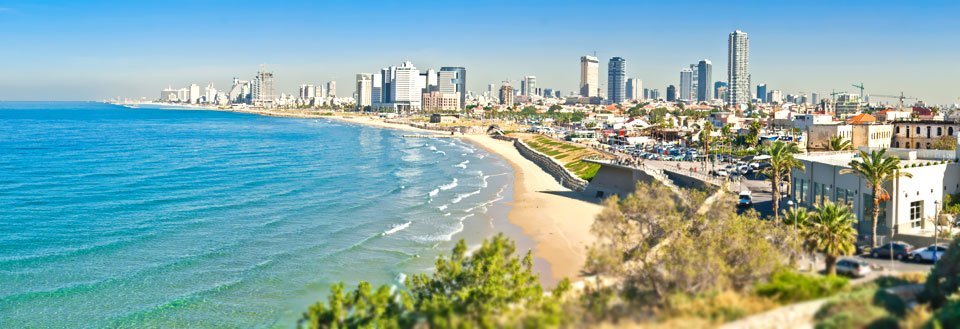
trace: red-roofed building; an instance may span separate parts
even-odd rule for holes
[[[861,113],[849,118],[848,118],[846,122],[851,125],[870,124],[877,122],[877,118],[869,114]]]

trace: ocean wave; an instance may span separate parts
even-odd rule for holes
[[[449,232],[420,236],[413,238],[413,240],[418,242],[425,243],[429,243],[444,242],[451,241],[455,235],[461,232],[465,229],[464,221],[469,218],[475,215],[473,214],[468,214],[458,218],[453,228]]]
[[[479,194],[482,190],[482,188],[475,191],[467,193],[459,194],[453,199],[452,198],[451,203],[456,204],[460,202],[464,199],[474,195]]]
[[[444,185],[439,186],[439,189],[445,191],[445,190],[449,190],[458,186],[458,180],[457,178],[453,178],[452,182],[447,184],[442,184]]]
[[[406,223],[395,225],[391,228],[381,234],[383,236],[385,236],[393,234],[403,230],[409,227],[412,223],[413,222],[407,221]]]
[[[442,205],[437,208],[442,211],[447,209],[448,207],[448,205]]]
[[[466,165],[470,163],[470,161],[469,160],[465,160],[460,163],[454,166],[454,167],[458,167],[462,169],[466,169]]]
[[[439,187],[438,189],[435,189],[429,192],[428,195],[430,198],[434,197],[438,195],[440,191]]]

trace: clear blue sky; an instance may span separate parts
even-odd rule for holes
[[[601,80],[605,80],[607,60],[614,55],[627,58],[628,75],[642,79],[645,87],[662,89],[678,82],[680,69],[705,57],[714,63],[713,80],[726,80],[726,45],[728,33],[738,28],[750,34],[750,68],[754,84],[762,83],[786,93],[813,92],[829,93],[831,89],[853,92],[852,83],[863,82],[871,94],[893,94],[901,91],[934,103],[957,103],[960,47],[957,1],[800,1],[790,4],[774,1],[334,1],[0,1],[0,100],[97,100],[115,96],[156,98],[163,87],[214,82],[218,88],[227,88],[233,76],[250,79],[261,62],[269,65],[276,74],[279,89],[294,93],[298,84],[337,80],[339,96],[353,93],[355,73],[370,72],[409,59],[421,69],[449,66],[468,67],[468,90],[481,91],[488,84],[535,74],[541,87],[562,89],[564,95],[577,87],[579,56],[596,51],[601,59]]]

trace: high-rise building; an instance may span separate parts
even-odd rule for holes
[[[460,103],[461,108],[465,106],[466,102],[466,97],[467,93],[466,86],[466,69],[463,67],[441,67],[440,72],[456,72],[455,76],[451,82],[456,86],[456,92],[460,93]]]
[[[521,82],[521,95],[528,97],[528,99],[536,94],[537,84],[536,76],[524,76]]]
[[[585,55],[580,58],[580,96],[587,97],[599,97],[599,62],[596,56]]]
[[[608,67],[608,91],[607,95],[611,103],[620,103],[627,99],[626,94],[626,76],[625,59],[618,57],[614,57],[609,60]]]
[[[272,108],[274,105],[275,96],[274,89],[273,73],[266,71],[265,67],[262,64],[252,84],[252,101],[254,106],[266,108]]]
[[[201,99],[200,87],[196,84],[192,84],[189,88],[189,97],[188,99],[190,104],[195,104],[199,103],[200,97]]]
[[[669,85],[666,90],[667,95],[666,96],[666,101],[671,102],[677,101],[677,90],[675,86],[673,85]]]
[[[376,73],[371,75],[371,107],[376,108],[381,107],[384,102],[383,98],[384,94],[383,85],[384,82],[382,73]]]
[[[391,82],[391,95],[393,104],[398,113],[412,113],[421,109],[422,93],[422,87],[418,81],[420,78],[419,70],[409,61],[404,61],[401,66],[395,68],[394,76]]]
[[[554,97],[554,89],[550,88],[545,88],[543,91],[543,97],[547,98],[551,98]]]
[[[514,102],[514,92],[508,81],[504,81],[500,88],[499,93],[499,104],[510,106],[512,106]]]
[[[715,98],[711,84],[712,82],[712,62],[706,59],[702,59],[697,66],[697,88],[696,93],[698,102],[709,101]]]
[[[730,33],[728,40],[728,77],[730,97],[728,104],[735,105],[744,104],[750,102],[750,79],[748,65],[749,67],[749,40],[747,34],[739,30]]]
[[[772,104],[775,103],[782,103],[783,97],[782,92],[779,90],[771,90],[770,92],[769,90],[767,97],[767,101]]]
[[[659,100],[661,99],[661,95],[659,89],[653,89],[651,90],[650,91],[650,97],[647,97],[650,99]]]
[[[328,98],[329,97],[336,97],[336,81],[330,81],[326,83],[327,87],[326,90]]]
[[[367,73],[361,73],[356,75],[356,104],[358,109],[362,110],[373,105],[373,74]]]
[[[690,68],[681,69],[680,74],[679,94],[676,100],[687,101],[693,100],[694,98],[692,82],[693,82],[693,72]],[[668,101],[670,96],[668,90]]]
[[[758,84],[756,87],[756,94],[758,99],[763,103],[769,103],[769,101],[767,98],[767,88],[766,84]]]
[[[713,85],[715,97],[721,99],[725,99],[720,91],[722,87],[724,89],[728,88],[728,84],[726,82],[722,81],[715,81]]]
[[[439,73],[432,69],[428,69],[427,72],[421,74],[426,76],[426,88],[425,92],[439,91]]]
[[[629,78],[626,82],[626,96],[625,94],[627,100],[636,100],[645,98],[645,93],[641,92],[645,90],[642,87],[642,80],[634,78]]]
[[[818,105],[820,100],[819,98],[819,94],[815,92],[812,92],[811,95],[811,103],[816,106],[817,105]]]
[[[204,98],[203,102],[206,103],[215,103],[216,97],[218,90],[215,88],[213,83],[209,83],[205,88],[204,93]]]

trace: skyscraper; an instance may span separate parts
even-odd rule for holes
[[[698,102],[709,101],[715,98],[711,84],[712,82],[712,62],[706,59],[702,59],[697,66],[697,89],[696,93]]]
[[[757,98],[763,103],[768,103],[769,101],[767,98],[767,86],[764,84],[759,84],[756,86],[756,90]]]
[[[728,104],[735,105],[744,104],[750,101],[750,79],[748,66],[749,64],[749,40],[747,34],[739,30],[730,33],[728,40],[728,79],[730,91],[730,98]]]
[[[522,82],[521,87],[521,94],[527,97],[531,97],[535,95],[537,86],[536,76],[524,76]]]
[[[361,73],[356,75],[356,93],[357,97],[356,101],[357,107],[360,110],[372,105],[373,100],[372,93],[372,86],[373,74],[365,73]]]
[[[327,96],[332,97],[336,97],[336,81],[330,81],[326,83],[327,87],[326,90],[327,92]]]
[[[725,90],[728,88],[728,84],[726,82],[722,81],[715,81],[713,85],[714,90],[713,92],[716,98],[725,100],[724,95],[721,91],[721,89]]]
[[[499,104],[510,106],[512,106],[514,102],[514,92],[508,81],[504,81],[500,88],[499,93]]]
[[[692,87],[693,79],[693,72],[690,68],[685,68],[680,70],[680,81],[679,94],[676,100],[687,101],[693,100],[693,85]],[[668,101],[669,99],[669,90],[668,92]]]
[[[440,72],[457,72],[451,83],[456,86],[456,92],[460,92],[460,107],[463,108],[466,104],[465,102],[467,93],[466,86],[466,69],[463,67],[441,67]]]
[[[584,97],[595,97],[599,96],[599,62],[596,56],[585,55],[580,58],[580,95]]]
[[[393,98],[393,103],[398,112],[403,113],[409,113],[420,110],[422,97],[422,87],[420,87],[418,81],[420,77],[419,70],[409,61],[404,61],[401,66],[396,67],[393,80],[391,82],[391,94]]]
[[[614,57],[609,60],[608,67],[608,97],[611,103],[618,103],[623,102],[626,98],[626,84],[625,61],[622,57]]]
[[[675,86],[673,85],[669,85],[666,90],[666,101],[670,102],[677,101],[677,91]]]
[[[625,94],[627,100],[634,100],[643,99],[644,97],[642,85],[642,80],[634,78],[629,78],[626,82],[626,96]]]

